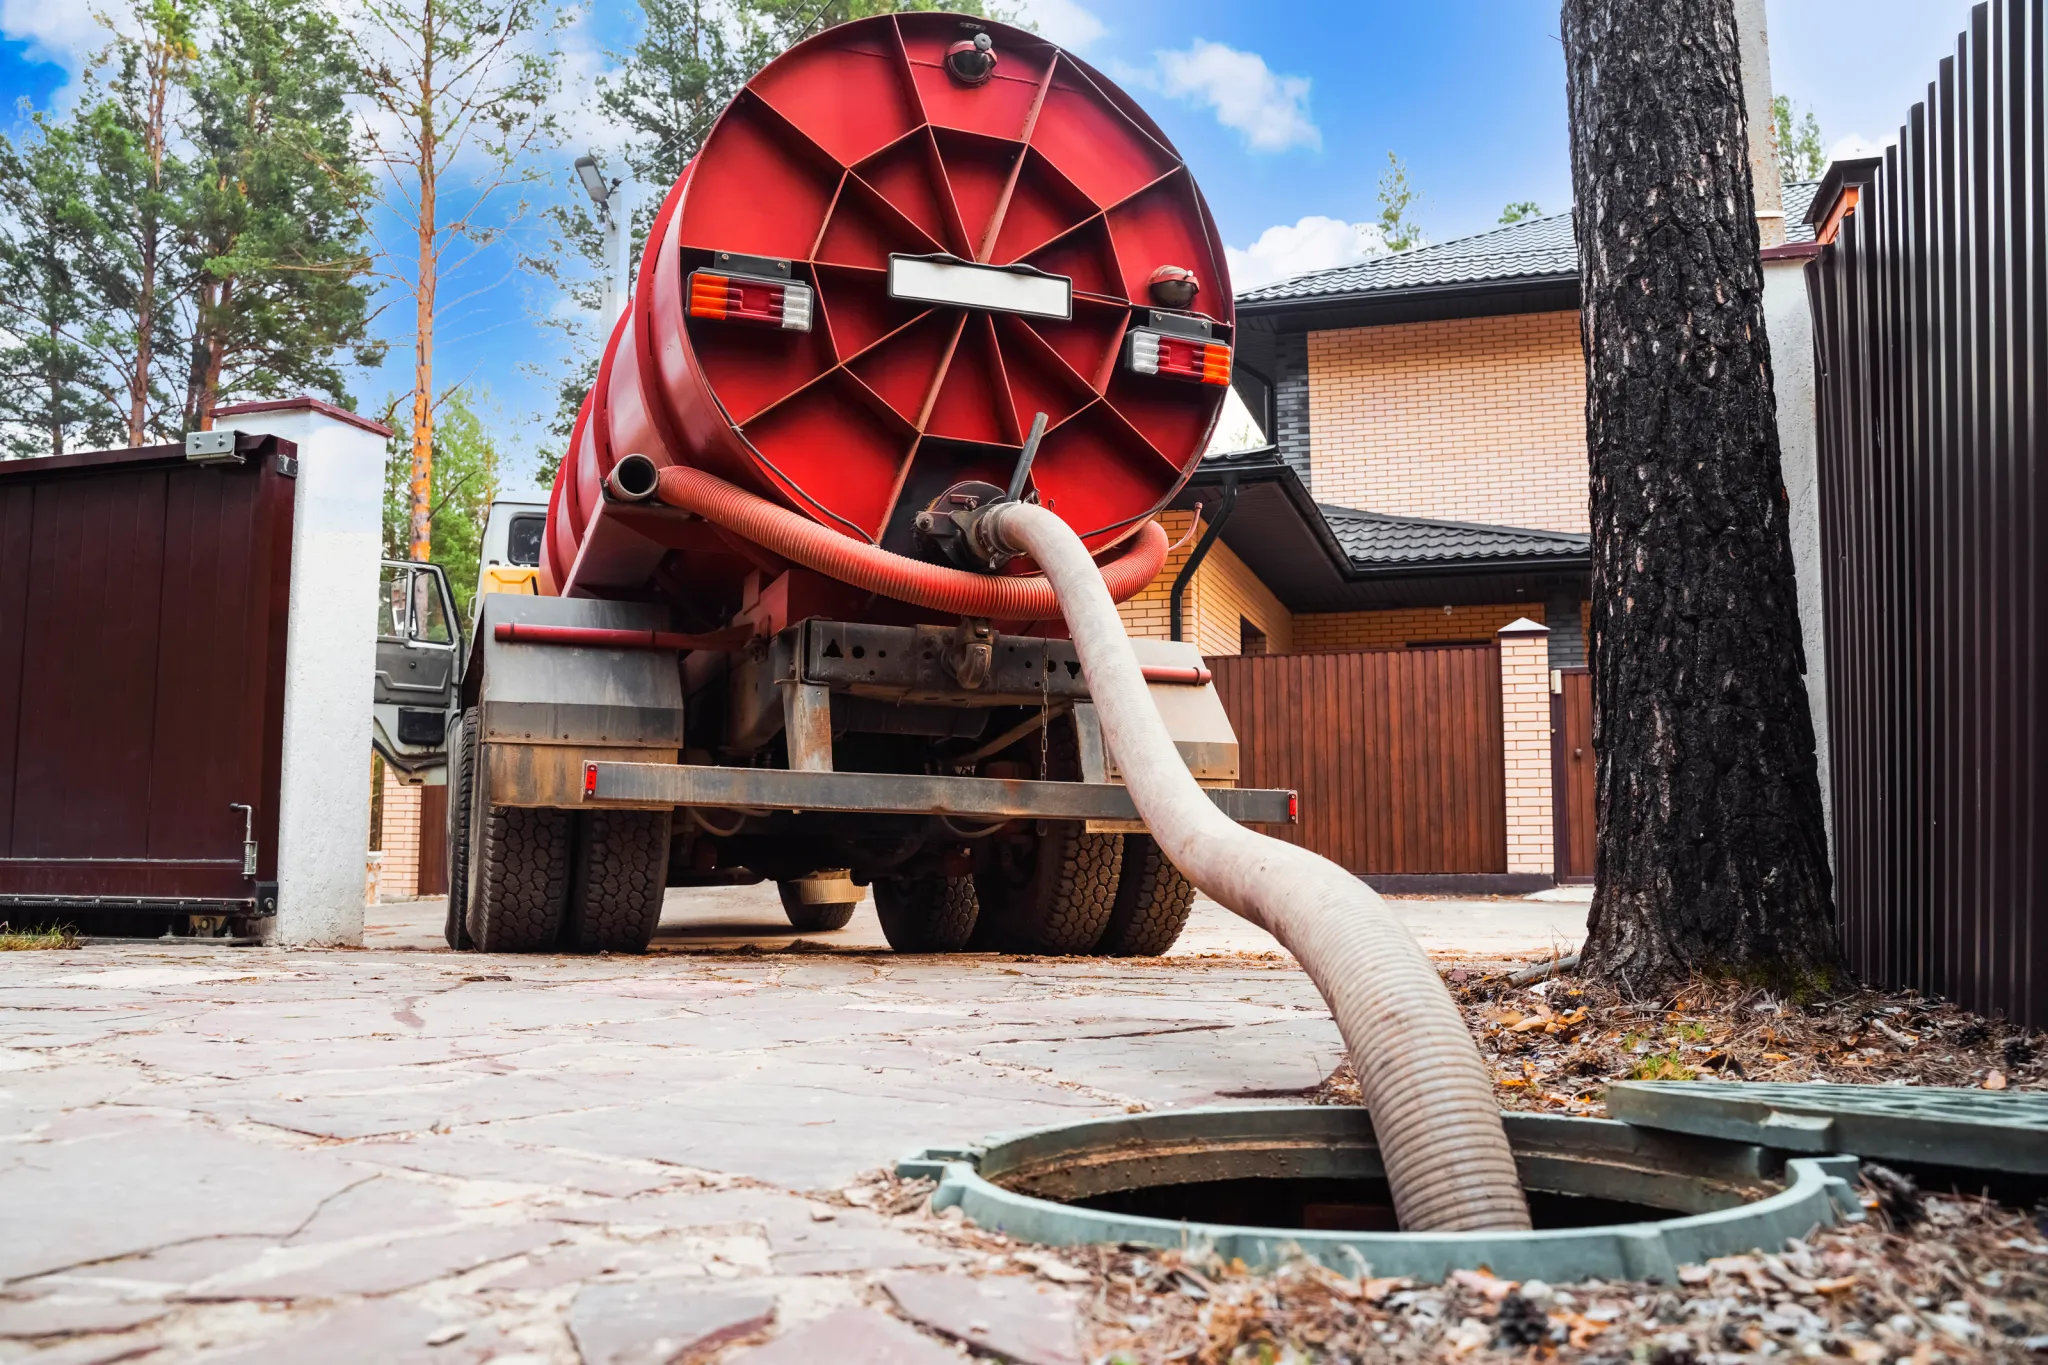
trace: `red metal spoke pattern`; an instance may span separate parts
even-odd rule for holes
[[[1180,156],[1137,106],[1084,63],[1032,34],[1006,26],[929,13],[876,17],[835,26],[771,62],[733,101],[667,202],[650,240],[640,288],[573,439],[551,522],[550,565],[566,567],[596,516],[603,473],[627,449],[695,465],[781,497],[840,530],[908,552],[908,515],[961,478],[1006,482],[1035,412],[1050,420],[1033,472],[1039,496],[1100,548],[1157,505],[1198,458],[1223,399],[1220,387],[1128,372],[1123,361],[1127,332],[1149,321],[1151,273],[1164,264],[1193,270],[1202,287],[1195,306],[1228,343],[1232,317],[1220,241]],[[1027,266],[1072,282],[1072,317],[1063,321],[890,298],[890,257],[942,255],[998,267]],[[788,261],[789,284],[811,289],[810,329],[688,315],[688,276],[698,270],[777,274]],[[992,37],[997,63],[986,82],[971,84],[947,69],[948,52],[979,29]]]

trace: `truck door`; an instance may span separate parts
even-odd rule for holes
[[[373,745],[391,763],[408,774],[445,763],[445,733],[460,679],[461,637],[445,575],[440,565],[385,560],[380,576],[374,710]]]

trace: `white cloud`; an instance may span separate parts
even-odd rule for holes
[[[1308,112],[1310,81],[1306,77],[1275,74],[1261,56],[1198,38],[1187,49],[1155,52],[1156,70],[1143,82],[1171,96],[1209,106],[1221,124],[1242,134],[1249,149],[1275,153],[1299,146],[1320,148],[1322,135]]]
[[[1830,163],[1837,161],[1882,156],[1892,143],[1888,142],[1873,142],[1854,133],[1835,142],[1828,152],[1827,159]]]
[[[75,0],[0,0],[0,36],[25,43],[28,59],[55,64],[68,73],[70,80],[52,94],[51,107],[66,108],[78,90],[78,78],[92,56],[106,45],[112,35],[96,14],[97,7]],[[134,25],[126,9],[116,9],[111,16],[119,30],[132,33]]]
[[[1084,50],[1105,35],[1107,29],[1102,20],[1074,0],[1023,0],[1013,11],[1021,21],[1034,27],[1045,38],[1065,48]]]
[[[1235,293],[1311,271],[1336,267],[1389,253],[1378,224],[1349,222],[1313,214],[1292,225],[1269,226],[1248,248],[1225,247]]]

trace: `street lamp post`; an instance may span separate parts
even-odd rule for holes
[[[627,183],[624,179],[607,180],[595,155],[587,154],[576,159],[574,168],[583,187],[596,206],[603,233],[603,256],[605,267],[603,314],[607,330],[614,326],[623,312],[631,292],[630,229],[633,199]]]

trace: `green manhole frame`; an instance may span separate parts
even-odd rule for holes
[[[1172,1220],[1087,1209],[1006,1188],[981,1172],[1029,1183],[1061,1183],[1055,1172],[1080,1172],[1075,1185],[1114,1165],[1146,1164],[1178,1179],[1128,1182],[1105,1189],[1251,1175],[1376,1174],[1377,1152],[1366,1111],[1342,1106],[1218,1106],[1094,1120],[1002,1134],[970,1148],[929,1148],[898,1163],[899,1176],[935,1178],[934,1210],[956,1206],[979,1227],[1027,1242],[1055,1246],[1125,1243],[1162,1248],[1206,1248],[1265,1270],[1303,1254],[1346,1275],[1402,1276],[1433,1284],[1457,1269],[1486,1269],[1507,1279],[1675,1281],[1678,1266],[1780,1245],[1820,1227],[1862,1219],[1862,1204],[1850,1184],[1860,1164],[1855,1156],[1791,1157],[1754,1144],[1651,1132],[1617,1121],[1509,1112],[1503,1115],[1526,1180],[1536,1188],[1641,1201],[1646,1181],[1694,1180],[1693,1202],[1726,1203],[1739,1188],[1768,1193],[1726,1206],[1655,1221],[1527,1232],[1401,1233],[1279,1229]],[[1706,1173],[1664,1169],[1682,1162],[1697,1163]]]

